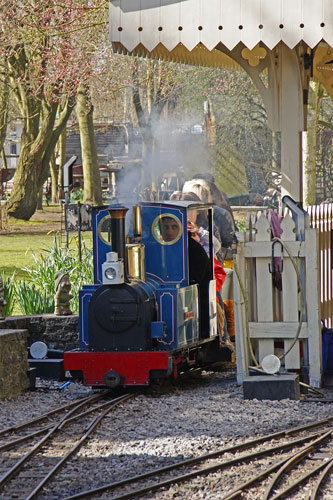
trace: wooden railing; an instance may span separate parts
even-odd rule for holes
[[[321,318],[325,323],[328,328],[333,328],[333,284],[332,265],[333,267],[332,251],[333,247],[332,242],[333,218],[333,204],[331,203],[324,204],[305,207],[305,210],[310,214],[310,227],[318,230],[319,236],[319,257],[320,279],[320,294]]]

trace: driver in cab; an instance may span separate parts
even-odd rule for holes
[[[160,226],[160,230],[161,236],[164,242],[170,242],[176,239],[178,236],[180,228],[176,220],[171,217],[162,217],[159,222]]]

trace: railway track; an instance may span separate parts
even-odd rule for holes
[[[0,431],[0,500],[18,499],[31,500],[38,497],[54,476],[58,473],[68,460],[77,453],[97,428],[105,416],[115,407],[130,398],[134,394],[126,394],[113,399],[108,391],[104,391],[94,395],[55,409],[27,422],[9,427]],[[48,500],[53,497],[47,495]]]
[[[307,483],[311,482],[308,499],[315,500],[333,498],[333,491],[329,493],[325,486],[327,480],[333,469],[333,418],[296,428],[277,432],[260,438],[249,440],[241,444],[226,448],[137,475],[127,479],[104,485],[100,487],[62,498],[62,500],[77,500],[85,498],[112,498],[112,500],[124,500],[138,497],[151,498],[152,493],[181,483],[197,481],[199,477],[203,477],[212,474],[216,474],[216,484],[220,485],[215,497],[221,500],[230,500],[238,498],[269,500],[276,500],[282,498],[294,498],[294,494]],[[104,492],[107,496],[103,497]]]

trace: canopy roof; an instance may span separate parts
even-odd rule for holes
[[[198,210],[205,209],[209,209],[213,208],[213,204],[211,203],[198,201],[178,200],[165,200],[167,201],[159,200],[161,201],[153,202],[141,202],[140,204],[143,206],[148,205],[146,206],[150,206],[152,203],[159,206],[172,207],[172,208],[179,207],[186,208],[192,210],[196,209]]]
[[[258,65],[260,59],[265,57],[265,50],[271,50],[282,42],[291,49],[302,42],[315,51],[313,65],[313,76],[325,86],[329,93],[333,98],[333,0],[110,0],[110,38],[116,51],[133,55],[146,56],[195,65],[221,67],[228,69],[240,69],[239,64],[227,54],[240,44],[243,46],[242,56],[252,66]]]
[[[161,44],[171,53],[180,43],[190,52],[200,43],[211,52],[220,42],[231,51],[240,41],[251,50],[261,41],[269,49],[273,49],[281,40],[291,49],[303,40],[310,48],[314,48],[320,41],[325,41],[329,46],[333,47],[333,0],[111,0],[110,12],[111,38],[113,42],[119,42],[127,51],[131,52],[140,45],[150,53]]]

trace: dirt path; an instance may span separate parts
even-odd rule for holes
[[[46,233],[50,231],[61,231],[64,227],[62,211],[62,207],[54,205],[52,206],[46,207],[41,210],[36,211],[29,221],[18,220],[13,218],[8,218],[4,228],[0,232],[1,234],[28,233],[32,232],[37,233]]]

